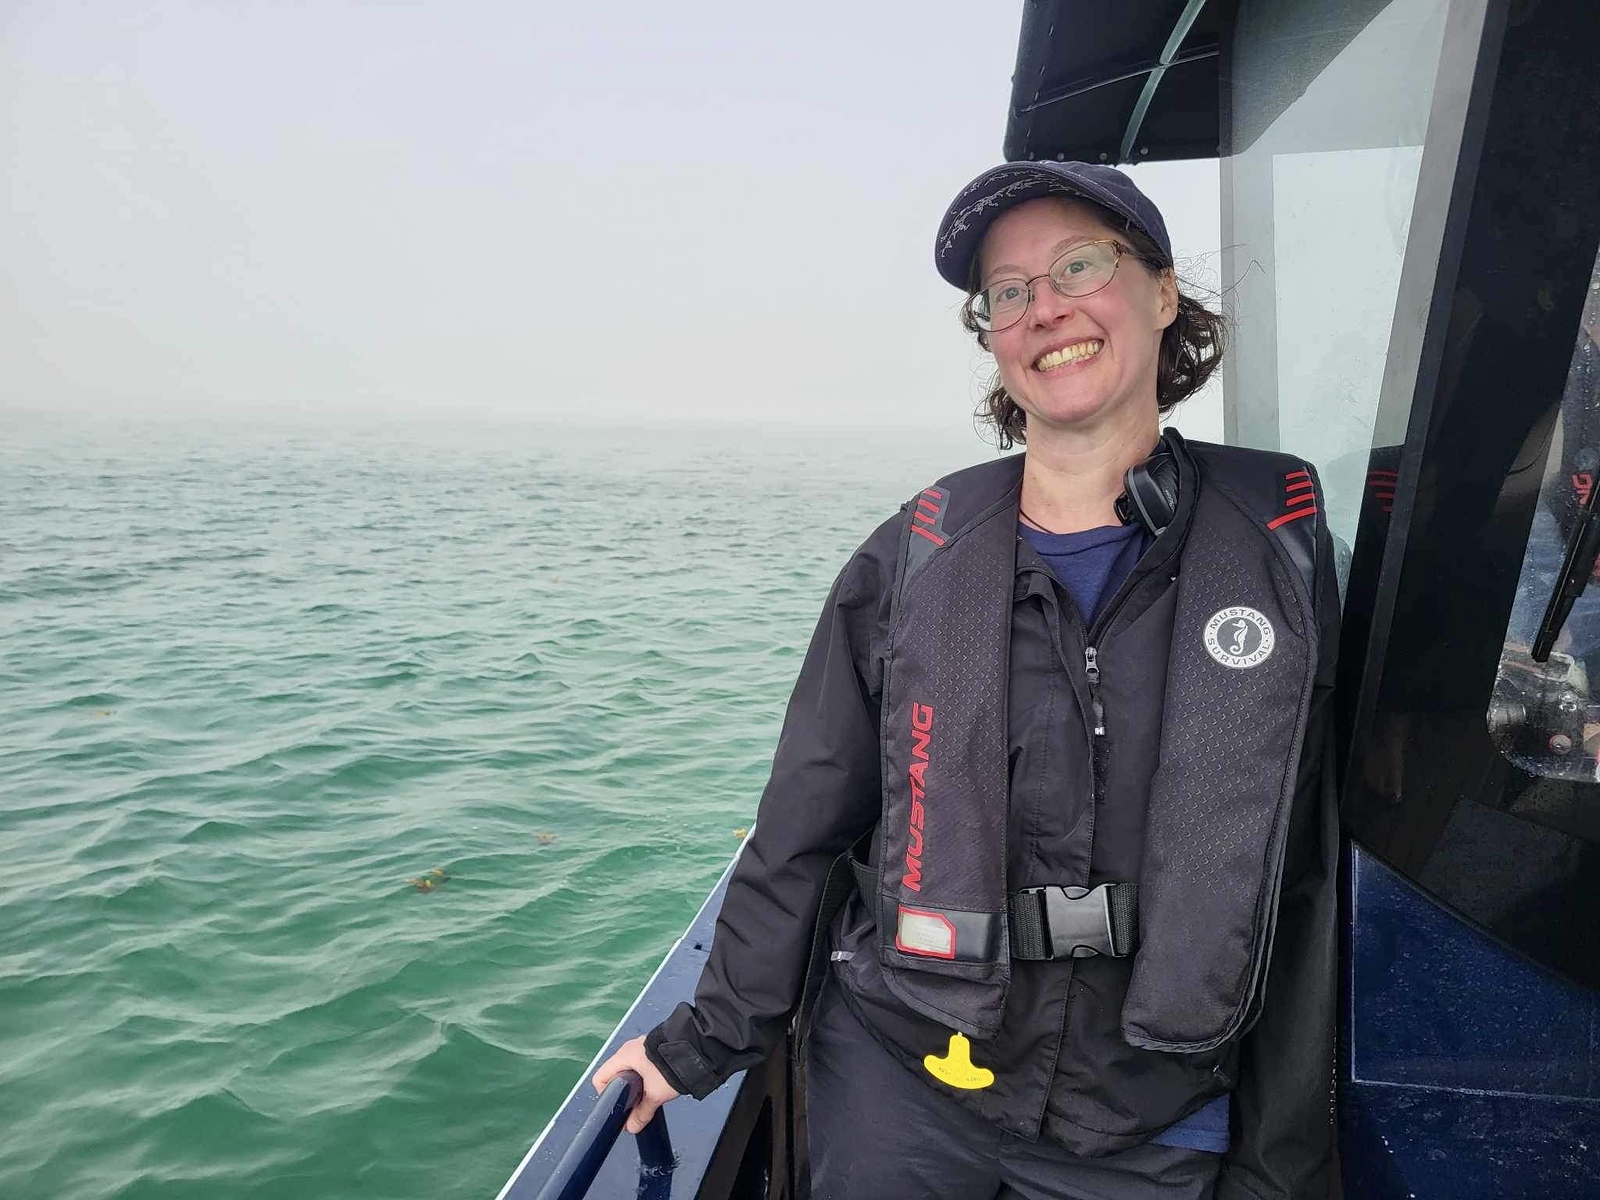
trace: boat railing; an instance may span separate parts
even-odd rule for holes
[[[635,1071],[621,1071],[604,1089],[539,1194],[536,1200],[583,1200],[624,1127],[627,1116],[642,1096],[643,1081]],[[668,1200],[675,1161],[663,1109],[658,1109],[650,1123],[636,1137],[640,1166],[636,1200]]]

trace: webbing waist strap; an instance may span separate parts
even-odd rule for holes
[[[1097,955],[1126,958],[1137,950],[1139,939],[1138,884],[1114,882],[1092,888],[1049,886],[1024,889],[1008,896],[1011,959],[1048,960]],[[861,861],[855,852],[848,856],[856,884],[864,897],[877,895],[879,873]]]
[[[1051,886],[1031,888],[1011,893],[1008,898],[1011,958],[1025,960],[1047,960],[1098,955],[1124,958],[1138,948],[1138,884],[1106,883],[1093,888]]]

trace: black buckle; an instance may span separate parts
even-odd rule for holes
[[[1108,882],[1091,889],[1072,886],[1046,886],[1021,890],[1023,894],[1037,896],[1042,900],[1043,934],[1051,959],[1080,958],[1101,955],[1121,958],[1127,951],[1119,951],[1114,942]]]

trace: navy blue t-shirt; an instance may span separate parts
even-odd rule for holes
[[[1100,527],[1080,532],[1057,534],[1032,528],[1019,521],[1019,530],[1044,560],[1056,578],[1072,595],[1086,626],[1092,623],[1102,603],[1111,598],[1152,541],[1140,525],[1135,524]]]
[[[1019,530],[1047,564],[1054,576],[1072,595],[1086,626],[1092,623],[1105,602],[1112,598],[1151,542],[1150,536],[1137,524],[1101,527],[1076,533],[1056,534],[1035,529],[1019,522]],[[1230,1098],[1225,1094],[1150,1139],[1156,1144],[1224,1154],[1229,1148]]]

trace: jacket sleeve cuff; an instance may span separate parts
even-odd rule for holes
[[[680,1093],[702,1099],[716,1089],[723,1081],[709,1066],[694,1047],[687,1041],[669,1039],[660,1026],[646,1034],[644,1049],[649,1060],[662,1074],[670,1085]]]

